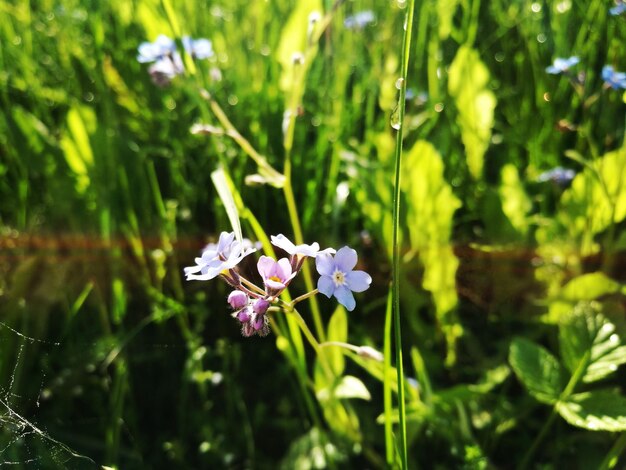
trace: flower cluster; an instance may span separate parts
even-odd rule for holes
[[[270,332],[268,313],[273,305],[278,310],[287,305],[278,298],[301,270],[306,258],[314,258],[320,277],[317,284],[317,289],[299,298],[305,298],[321,292],[329,298],[333,296],[350,312],[355,308],[355,300],[352,292],[362,292],[368,288],[372,280],[365,271],[354,270],[357,263],[357,252],[349,247],[343,247],[337,251],[332,248],[321,250],[318,243],[296,245],[281,234],[271,237],[271,243],[285,252],[290,256],[276,260],[264,255],[257,260],[257,270],[263,283],[262,287],[255,284],[243,276],[238,266],[243,259],[258,249],[248,240],[237,241],[234,233],[222,232],[217,243],[210,244],[205,247],[201,256],[195,259],[196,265],[184,269],[187,280],[209,280],[219,276],[235,289],[228,295],[228,302],[233,310],[232,316],[240,322],[243,335],[247,337],[255,335],[265,336]]]
[[[602,70],[601,76],[607,87],[617,90],[618,89],[626,89],[626,73],[615,71],[612,65],[605,65]],[[556,58],[552,64],[546,68],[546,72],[550,74],[569,74],[571,68],[580,62],[580,58],[573,56],[566,59],[564,58]]]
[[[163,86],[167,85],[175,76],[183,74],[185,69],[182,58],[176,47],[176,42],[172,39],[164,35],[159,35],[154,42],[145,42],[139,45],[137,60],[141,63],[152,63],[148,71],[156,85]],[[214,54],[211,41],[207,39],[201,38],[195,40],[185,35],[182,39],[182,43],[185,50],[193,59],[207,59],[213,57]]]

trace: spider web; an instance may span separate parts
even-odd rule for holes
[[[49,346],[57,347],[61,344],[44,341],[26,336],[0,321],[0,341],[4,341],[10,334],[19,337],[19,347],[11,375],[7,385],[0,383],[0,468],[55,469],[88,469],[101,468],[91,459],[76,452],[68,446],[47,433],[43,426],[36,423],[36,411],[39,407],[39,398],[43,389],[45,374],[41,375],[39,391],[35,397],[25,397],[13,392],[15,380],[23,355],[28,346],[34,343]],[[26,412],[35,415],[26,417]]]

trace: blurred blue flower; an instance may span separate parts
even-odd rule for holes
[[[375,22],[376,18],[373,12],[369,10],[367,10],[355,14],[351,16],[346,17],[344,21],[344,26],[349,29],[361,29],[369,24]]]
[[[202,38],[194,40],[188,36],[185,36],[181,39],[186,52],[190,54],[193,58],[198,59],[207,59],[214,56],[214,54],[211,41],[207,39]]]
[[[616,2],[616,6],[610,9],[609,12],[611,15],[616,16],[622,15],[626,10],[626,4],[625,2],[621,0],[617,0]]]
[[[155,62],[169,56],[173,55],[176,50],[176,46],[174,40],[164,35],[159,35],[154,43],[148,42],[144,42],[139,45],[137,60],[141,63]]]
[[[355,250],[348,247],[344,247],[339,249],[334,257],[327,253],[319,253],[316,258],[316,267],[320,277],[317,285],[319,292],[325,295],[329,298],[334,295],[340,304],[342,304],[348,311],[352,311],[355,307],[356,303],[352,292],[361,292],[369,288],[372,278],[364,271],[354,271],[357,261],[357,254]]]
[[[574,170],[561,167],[556,167],[548,171],[541,173],[537,178],[537,182],[544,182],[551,181],[561,186],[565,185],[572,181],[576,175]]]
[[[609,65],[605,65],[602,70],[602,78],[605,82],[609,86],[614,89],[626,89],[626,73],[620,72],[615,71],[613,67]]]
[[[553,65],[547,67],[545,72],[552,74],[558,74],[562,73],[567,72],[570,68],[579,63],[580,59],[576,55],[566,59],[562,58],[555,58]]]

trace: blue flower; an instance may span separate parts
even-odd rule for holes
[[[541,173],[537,178],[537,182],[543,182],[552,181],[558,185],[563,186],[567,184],[573,180],[576,175],[574,170],[561,167],[556,167],[548,171]]]
[[[357,255],[356,251],[348,247],[344,247],[339,249],[334,257],[330,254],[326,253],[318,253],[316,260],[316,268],[320,275],[317,286],[319,292],[325,295],[329,298],[334,295],[338,302],[344,306],[348,311],[352,311],[355,307],[355,300],[352,292],[361,292],[367,290],[373,279],[366,273],[360,270],[356,271],[353,270],[357,263]]]
[[[622,0],[618,0],[617,2],[616,0],[616,6],[610,9],[609,13],[614,16],[618,16],[626,12],[626,4]]]
[[[193,58],[198,59],[207,59],[214,56],[214,54],[211,41],[207,39],[202,38],[195,40],[187,36],[182,37],[182,42],[186,52],[190,54]]]
[[[362,29],[367,25],[375,21],[376,18],[373,12],[369,10],[366,10],[345,18],[344,22],[344,26],[349,29]]]
[[[569,71],[570,68],[579,63],[580,59],[576,55],[566,59],[562,58],[555,58],[553,65],[547,67],[545,72],[552,74],[558,74],[563,73]]]
[[[605,82],[609,86],[614,89],[626,89],[626,73],[622,72],[616,72],[612,66],[607,65],[602,68],[602,78]]]
[[[141,63],[155,62],[169,56],[173,55],[176,50],[176,45],[174,40],[164,35],[159,35],[154,43],[146,42],[139,44],[137,60]]]

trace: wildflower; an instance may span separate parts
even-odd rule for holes
[[[256,251],[251,242],[245,239],[241,242],[237,241],[233,232],[230,233],[222,232],[217,244],[209,244],[204,250],[200,258],[195,258],[196,266],[190,267],[186,267],[184,270],[187,280],[207,280],[212,279],[223,273],[235,267],[243,258]]]
[[[148,71],[154,83],[159,86],[167,86],[175,76],[180,75],[184,73],[184,66],[180,55],[176,50],[170,55],[159,59],[149,67]]]
[[[567,184],[573,180],[576,174],[574,170],[561,167],[556,167],[548,171],[541,173],[537,178],[537,182],[543,182],[552,181],[558,185],[563,186]]]
[[[368,274],[363,271],[354,271],[357,261],[357,256],[356,251],[348,247],[344,247],[339,249],[334,257],[327,253],[321,253],[316,258],[316,266],[320,276],[318,283],[318,290],[329,298],[334,295],[338,302],[344,306],[348,311],[352,311],[355,307],[355,301],[352,292],[361,292],[367,289],[371,283],[372,279]]]
[[[269,307],[269,302],[264,299],[259,299],[252,304],[250,304],[234,314],[234,315],[240,322],[242,326],[242,335],[246,337],[252,336],[256,334],[262,337],[270,333],[269,319],[266,313]]]
[[[602,68],[602,78],[608,86],[614,89],[626,89],[626,73],[622,72],[616,72],[612,66],[607,65]]]
[[[275,296],[284,290],[297,273],[297,271],[292,273],[292,266],[290,262],[287,258],[283,258],[278,261],[266,256],[261,256],[257,264],[258,270],[264,281],[268,294]]]
[[[320,251],[319,248],[319,244],[316,242],[310,245],[304,244],[296,245],[293,243],[282,234],[279,234],[275,236],[271,236],[271,243],[275,246],[282,249],[289,254],[293,256],[302,256],[315,257],[320,253],[335,253],[334,249],[330,248]]]
[[[616,2],[616,6],[610,9],[609,13],[614,16],[618,16],[626,12],[626,3],[622,0],[617,0]]]
[[[346,17],[344,21],[344,26],[349,29],[361,29],[369,24],[375,22],[376,18],[373,12],[369,10],[359,12],[354,15]]]
[[[228,302],[233,309],[236,310],[241,309],[248,305],[249,301],[248,295],[243,292],[238,290],[234,290],[229,294],[228,298]]]
[[[175,41],[164,35],[159,35],[154,43],[144,42],[139,45],[137,60],[141,63],[155,62],[169,56],[173,55],[176,50]]]
[[[580,62],[579,58],[575,56],[566,59],[562,58],[556,58],[553,63],[553,65],[547,67],[546,72],[550,74],[556,74],[565,73],[569,71],[569,69]]]
[[[212,47],[212,43],[210,40],[202,38],[194,40],[188,36],[183,36],[182,41],[185,51],[191,55],[195,59],[206,59],[210,58],[214,56],[214,52]]]

